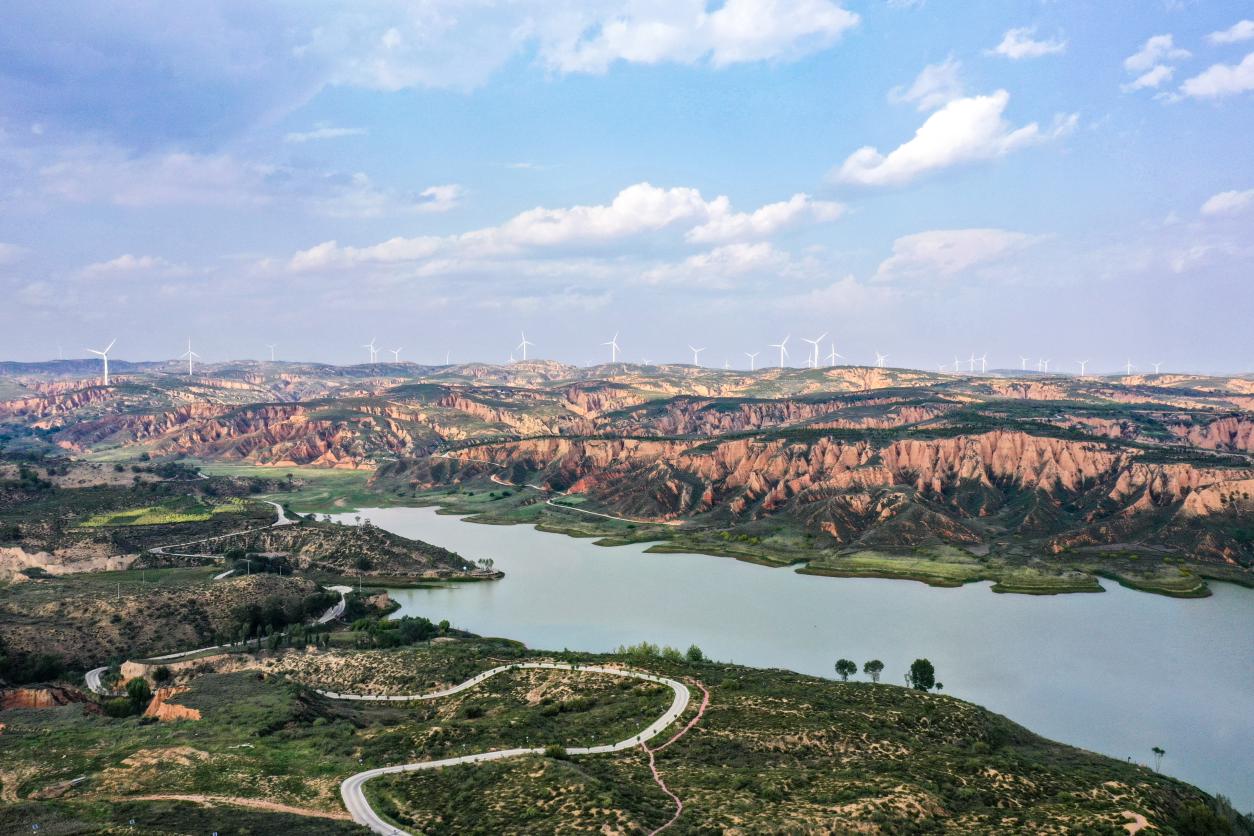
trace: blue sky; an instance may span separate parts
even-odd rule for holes
[[[354,362],[371,336],[412,361],[507,360],[524,328],[540,356],[581,363],[606,358],[601,343],[618,331],[626,360],[690,360],[689,344],[708,347],[702,362],[743,366],[769,343],[827,332],[849,362],[869,363],[880,350],[895,364],[932,368],[975,351],[1000,367],[1048,357],[1057,371],[1164,362],[1164,370],[1253,370],[1254,157],[1249,151],[1254,95],[1254,6],[1246,2],[853,0],[333,2],[45,3],[14,0],[0,9],[0,357],[27,359],[74,355],[118,337],[117,357],[175,357],[190,336],[207,360],[263,356],[272,341],[283,358]]]

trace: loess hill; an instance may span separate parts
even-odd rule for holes
[[[114,385],[102,388],[70,363],[0,366],[10,398],[0,402],[0,440],[10,451],[48,451],[90,460],[191,460],[287,470],[309,467],[361,472],[380,500],[437,502],[499,522],[525,521],[612,540],[663,539],[671,549],[693,549],[774,563],[807,561],[815,573],[904,575],[945,584],[990,577],[1007,591],[1092,590],[1098,574],[1167,594],[1204,595],[1207,576],[1249,583],[1254,552],[1254,378],[1156,375],[1081,378],[1038,374],[946,375],[880,368],[773,369],[749,373],[681,366],[576,368],[548,362],[440,367],[390,363],[343,368],[305,364],[257,363],[210,367],[192,379],[165,363],[124,367]],[[562,503],[618,517],[618,521],[561,509]],[[499,501],[489,507],[472,498],[486,491]],[[941,568],[919,572],[920,559]]]

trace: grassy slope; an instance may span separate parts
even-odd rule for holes
[[[393,692],[452,682],[505,660],[537,657],[501,640],[472,640],[391,651],[287,654],[260,671],[202,675],[176,701],[202,711],[202,721],[165,724],[103,718],[74,705],[56,709],[0,712],[8,727],[0,739],[0,822],[39,816],[44,823],[106,819],[106,802],[158,792],[247,797],[332,813],[339,810],[338,781],[361,768],[517,745],[584,744],[624,738],[669,704],[669,691],[590,675],[531,671],[499,676],[478,689],[431,703],[380,707],[338,704],[313,695],[295,682]],[[694,731],[657,757],[668,785],[685,800],[686,811],[675,832],[839,830],[857,825],[871,832],[1053,833],[1122,833],[1123,810],[1138,812],[1169,834],[1186,807],[1209,802],[1200,791],[1146,769],[1046,741],[1001,717],[959,700],[883,685],[832,682],[785,672],[657,660],[627,660],[631,665],[704,682],[711,690],[711,708]],[[594,831],[606,826],[642,833],[668,820],[674,807],[652,781],[643,752],[562,760],[539,758],[379,780],[369,787],[382,809],[429,832]],[[89,779],[56,802],[33,806],[28,796],[81,774]],[[347,832],[334,822],[310,818],[308,832]],[[127,808],[151,822],[155,805],[131,801]],[[578,655],[570,660],[614,661],[610,658]],[[200,812],[191,822],[223,821]]]

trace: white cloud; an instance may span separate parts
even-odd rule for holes
[[[995,54],[1015,60],[1040,57],[1052,54],[1059,54],[1065,51],[1067,44],[1066,40],[1038,40],[1034,39],[1035,27],[1020,27],[1008,30],[999,44],[991,50],[991,54]]]
[[[447,184],[428,187],[419,193],[419,198],[414,207],[417,211],[432,213],[442,213],[450,210],[459,204],[464,194],[464,188],[457,184]]]
[[[372,246],[362,247],[340,247],[336,241],[328,241],[294,254],[288,262],[289,268],[296,271],[317,270],[340,266],[349,266],[357,264],[384,264],[416,261],[432,257],[443,250],[446,240],[438,237],[426,236],[414,238],[396,237]]]
[[[725,211],[726,204],[715,201],[710,204],[712,217],[707,222],[688,231],[686,240],[696,243],[709,243],[767,237],[804,219],[820,222],[834,221],[843,215],[845,208],[842,204],[828,201],[814,201],[807,194],[798,193],[787,201],[765,205],[751,213],[734,213]]]
[[[847,158],[835,176],[842,182],[871,186],[882,186],[906,183],[927,172],[963,163],[1000,157],[1014,150],[1062,136],[1074,129],[1078,115],[1059,116],[1050,131],[1042,131],[1036,122],[1013,129],[1002,116],[1010,96],[1004,89],[989,95],[955,99],[928,117],[913,138],[886,155],[871,146],[862,147]]]
[[[394,268],[403,264],[408,275],[416,277],[498,272],[508,265],[508,271],[555,278],[565,271],[575,278],[590,279],[589,264],[611,265],[616,276],[660,247],[673,249],[684,244],[720,244],[712,250],[680,261],[635,269],[634,276],[655,269],[646,280],[657,282],[688,276],[739,275],[752,268],[765,270],[770,265],[780,274],[797,265],[762,239],[802,222],[832,222],[844,212],[842,204],[815,200],[803,194],[747,212],[735,212],[725,195],[706,200],[696,188],[664,188],[641,182],[623,189],[607,204],[551,208],[539,207],[519,213],[499,225],[443,236],[397,237],[371,246],[346,246],[330,240],[293,254],[283,265],[267,260],[259,264],[264,271],[282,267],[295,272],[313,272],[356,267]],[[594,262],[582,257],[591,251],[597,255]],[[658,236],[642,245],[641,236]]]
[[[847,315],[854,312],[865,312],[898,302],[904,296],[899,288],[881,283],[877,284],[860,283],[850,274],[825,286],[794,295],[776,296],[775,307],[791,313],[801,312],[812,318],[821,314],[834,314]]]
[[[737,280],[749,275],[770,274],[773,278],[794,272],[793,260],[787,253],[777,250],[768,242],[727,244],[689,257],[678,263],[660,265],[646,270],[641,276],[641,281],[648,284],[680,284],[719,288],[729,288]]]
[[[1189,51],[1175,47],[1173,35],[1169,34],[1151,36],[1138,52],[1125,59],[1124,64],[1125,69],[1131,73],[1142,73],[1151,69],[1154,65],[1170,61],[1178,61],[1186,59],[1192,55]]]
[[[328,177],[323,188],[326,194],[312,199],[310,205],[315,213],[336,218],[373,218],[401,214],[408,212],[429,213],[447,212],[459,204],[464,192],[461,186],[454,184],[431,186],[416,194],[406,194],[376,187],[371,179],[364,173],[357,173],[349,177]]]
[[[915,103],[919,111],[927,111],[932,110],[962,96],[965,91],[960,77],[961,63],[951,56],[943,62],[925,66],[908,88],[896,87],[890,91],[888,97],[892,103]]]
[[[469,239],[481,242],[494,242],[513,247],[538,247],[611,240],[644,232],[659,230],[681,221],[702,220],[726,211],[727,198],[719,198],[707,203],[696,189],[683,187],[667,189],[656,187],[648,183],[639,183],[622,190],[610,204],[553,209],[539,207],[523,212],[498,227],[465,234]]]
[[[1254,53],[1250,53],[1237,65],[1215,64],[1198,75],[1188,79],[1182,83],[1180,90],[1183,95],[1199,98],[1219,98],[1254,90]]]
[[[113,148],[86,146],[61,150],[60,158],[38,170],[43,192],[70,202],[105,202],[127,207],[142,207],[181,204],[212,205],[237,205],[243,203],[262,203],[268,200],[266,178],[274,172],[272,167],[248,163],[228,155],[202,155],[187,153],[172,153],[133,157]]]
[[[303,143],[312,141],[364,135],[368,133],[364,128],[356,128],[336,127],[326,124],[320,124],[308,131],[287,133],[284,138],[287,143]]]
[[[830,0],[729,0],[711,12],[704,0],[674,0],[668,3],[631,2],[617,14],[608,14],[593,25],[542,45],[541,53],[552,67],[568,72],[604,72],[616,61],[647,64],[667,62],[692,63],[705,59],[715,67],[754,61],[793,59],[833,44],[845,31],[857,25],[860,17]]]
[[[1041,237],[1013,231],[977,228],[973,229],[934,230],[899,237],[894,241],[892,255],[881,263],[875,275],[876,280],[947,277],[963,272],[973,267],[996,261],[1040,241]]]
[[[1211,33],[1207,36],[1207,40],[1214,44],[1229,44],[1254,39],[1254,20],[1244,19],[1227,29]]]
[[[16,295],[18,301],[29,307],[47,307],[64,298],[64,292],[45,281],[37,280],[26,284],[19,288]]]
[[[1212,196],[1203,204],[1200,210],[1202,214],[1211,216],[1240,213],[1254,205],[1254,189],[1241,191],[1233,190],[1219,193]]]
[[[586,247],[649,232],[656,232],[681,223],[691,227],[730,213],[730,203],[725,196],[707,202],[696,189],[680,187],[667,189],[640,182],[624,189],[608,204],[551,209],[540,207],[522,212],[500,225],[442,237],[396,238],[367,248],[340,247],[334,242],[327,242],[294,255],[289,265],[294,269],[322,268],[335,263],[389,263],[422,260],[439,254],[465,257],[488,257],[517,254],[529,249],[565,246]]]
[[[1174,67],[1160,64],[1153,67],[1129,83],[1122,85],[1121,89],[1125,92],[1131,92],[1142,89],[1151,88],[1157,88],[1166,81],[1170,80],[1174,74]]]
[[[161,257],[146,255],[138,256],[131,254],[124,254],[111,260],[89,264],[78,272],[81,278],[99,278],[113,276],[119,277],[141,275],[158,275],[165,276],[184,275],[190,272],[186,267],[174,264]]]
[[[28,251],[26,248],[12,244],[0,242],[0,266],[11,264],[16,262],[25,256]]]

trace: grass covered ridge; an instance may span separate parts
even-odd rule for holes
[[[507,661],[539,659],[622,664],[707,685],[711,706],[695,729],[657,755],[658,770],[686,806],[674,832],[1053,833],[1121,834],[1130,814],[1143,816],[1161,833],[1249,832],[1198,829],[1198,822],[1214,824],[1220,804],[1189,785],[1132,765],[1048,741],[991,712],[960,700],[882,684],[835,682],[786,672],[676,659],[533,653],[504,640],[470,639],[389,650],[238,654],[202,661],[188,691],[173,700],[201,711],[201,721],[164,724],[97,716],[77,704],[49,710],[1,711],[0,821],[27,820],[38,797],[56,791],[58,800],[39,806],[45,822],[101,820],[107,804],[149,805],[138,798],[158,793],[245,797],[326,815],[339,814],[338,781],[361,769],[514,746],[585,745],[618,740],[645,726],[670,703],[668,688],[568,671],[516,671],[449,698],[414,704],[350,704],[324,699],[311,691],[313,685],[398,694],[447,685]],[[635,748],[615,755],[567,758],[537,757],[379,779],[366,785],[378,808],[404,826],[426,833],[494,832],[649,832],[670,818],[675,806],[653,781],[645,752]],[[216,829],[239,811],[211,808],[194,819]],[[310,832],[341,832],[333,820],[310,818]],[[82,774],[88,779],[73,788],[54,789]],[[694,701],[676,729],[694,716],[700,693]]]

